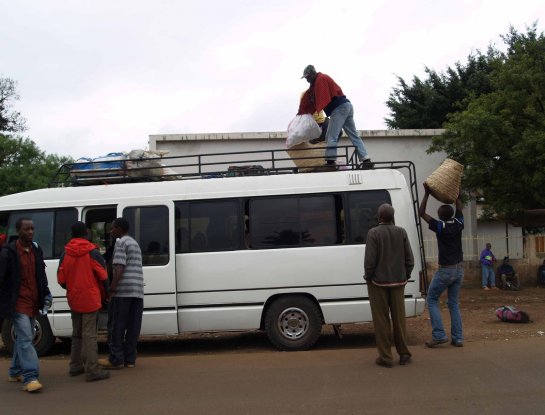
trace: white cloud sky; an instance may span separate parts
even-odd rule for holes
[[[489,44],[503,45],[499,35],[507,33],[510,24],[521,32],[545,14],[545,2],[538,0],[510,1],[502,0],[346,0],[337,2],[321,0],[278,0],[271,2],[256,0],[190,1],[96,0],[89,2],[74,0],[0,0],[1,20],[0,76],[16,79],[21,100],[14,105],[27,120],[29,130],[25,133],[45,151],[78,158],[147,147],[148,134],[267,131],[283,131],[296,112],[299,95],[309,85],[299,77],[307,63],[333,77],[354,104],[357,129],[385,129],[384,118],[388,116],[386,102],[398,75],[408,80],[423,75],[425,66],[441,71],[459,61],[464,62],[469,53],[477,49],[484,51]],[[543,22],[538,22],[538,29],[543,32]]]

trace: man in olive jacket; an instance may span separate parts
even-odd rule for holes
[[[382,204],[378,210],[379,225],[369,231],[367,236],[364,265],[370,303],[375,332],[376,344],[379,355],[375,364],[389,368],[393,367],[393,356],[391,351],[390,328],[390,314],[392,322],[394,344],[400,357],[399,365],[407,365],[411,360],[411,355],[407,346],[404,295],[404,288],[414,267],[414,259],[406,231],[402,228],[394,225],[394,208],[388,204]]]

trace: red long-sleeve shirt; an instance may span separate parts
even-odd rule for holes
[[[335,97],[344,97],[344,93],[340,87],[332,78],[325,74],[318,72],[315,79],[303,96],[300,103],[298,114],[311,114],[325,109]]]

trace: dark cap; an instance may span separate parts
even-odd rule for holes
[[[306,77],[307,76],[312,74],[316,74],[316,71],[314,66],[312,65],[307,65],[304,70],[303,75],[301,78],[301,79]]]

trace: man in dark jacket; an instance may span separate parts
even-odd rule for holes
[[[394,225],[394,208],[388,204],[382,204],[378,210],[379,226],[371,229],[367,235],[364,267],[375,332],[376,344],[379,354],[375,364],[389,368],[393,367],[393,357],[391,352],[390,329],[390,314],[392,322],[394,343],[400,358],[399,365],[407,365],[411,360],[411,355],[407,346],[404,289],[414,267],[414,259],[406,231],[402,228]]]
[[[51,296],[48,285],[42,250],[33,240],[34,232],[34,225],[32,220],[28,218],[20,218],[16,223],[16,230],[18,234],[18,239],[7,244],[0,252],[0,318],[11,318],[16,337],[13,356],[9,372],[8,382],[23,382],[23,391],[36,392],[43,388],[39,380],[39,361],[33,342],[35,319],[39,312],[44,306],[46,298]]]
[[[86,373],[86,381],[97,381],[109,378],[109,373],[100,369],[98,364],[97,323],[98,311],[106,297],[107,283],[106,263],[95,245],[86,239],[87,231],[85,223],[77,221],[71,228],[72,238],[65,247],[65,251],[59,263],[57,274],[58,283],[67,290],[67,297],[71,312],[73,331],[72,336],[70,365],[69,372],[70,376],[75,376]]]

